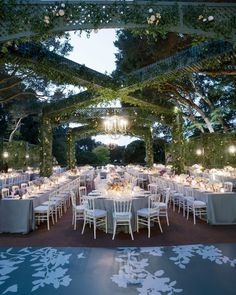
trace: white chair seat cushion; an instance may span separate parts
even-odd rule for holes
[[[201,207],[206,207],[206,203],[202,201],[196,200],[194,202],[193,200],[194,207],[203,208]]]
[[[34,212],[37,213],[46,213],[48,209],[48,207],[46,206],[38,206],[34,208]]]
[[[108,213],[104,210],[100,209],[96,209],[94,210],[86,210],[86,214],[95,218],[105,217],[107,214]]]
[[[113,219],[122,220],[129,220],[133,217],[132,216],[131,212],[113,212]]]
[[[154,205],[159,208],[162,209],[167,209],[167,204],[163,202],[155,202]]]
[[[157,215],[157,210],[146,208],[141,208],[143,209],[139,209],[137,212],[137,215],[140,216],[146,217],[149,216]]]
[[[185,196],[184,199],[186,201],[194,201],[194,198],[189,196]]]
[[[176,198],[184,197],[185,196],[181,193],[176,192],[176,193],[173,194],[173,197]]]
[[[84,211],[85,210],[85,206],[83,205],[76,205],[76,211]]]
[[[41,206],[48,206],[50,203],[50,206],[56,206],[60,204],[60,201],[51,200],[50,202],[48,201],[42,203]]]

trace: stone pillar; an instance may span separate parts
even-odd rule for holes
[[[184,147],[183,128],[183,119],[182,114],[179,110],[178,112],[177,110],[175,120],[173,123],[172,130],[172,143],[170,152],[172,156],[172,162],[173,168],[176,174],[180,174],[184,172]]]
[[[75,148],[75,138],[70,130],[67,135],[67,165],[69,169],[74,169],[76,165]]]
[[[49,118],[42,116],[40,120],[40,175],[45,177],[49,177],[53,172],[53,165],[52,146],[53,135],[52,132],[52,126],[51,121]]]

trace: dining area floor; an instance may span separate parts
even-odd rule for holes
[[[52,225],[48,232],[46,224],[41,224],[36,230],[31,232],[28,234],[0,234],[0,247],[21,247],[30,246],[41,247],[45,246],[60,247],[143,247],[162,246],[185,245],[196,244],[200,243],[204,244],[215,243],[236,243],[236,225],[213,225],[208,225],[204,220],[197,219],[197,223],[195,226],[193,223],[192,217],[188,220],[178,213],[172,211],[172,209],[169,209],[169,216],[170,224],[168,227],[164,218],[160,220],[163,229],[163,233],[161,233],[157,225],[151,227],[151,237],[147,238],[147,228],[140,229],[139,233],[134,232],[134,240],[132,241],[129,234],[121,232],[117,234],[114,240],[112,240],[112,234],[107,234],[101,230],[97,230],[97,239],[93,240],[93,228],[86,225],[85,231],[83,235],[81,233],[83,222],[81,221],[77,222],[77,229],[74,231],[72,224],[72,212],[70,208],[58,221],[56,224]]]

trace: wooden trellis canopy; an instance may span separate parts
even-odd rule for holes
[[[185,49],[171,56],[161,60],[155,63],[142,68],[131,73],[127,76],[125,80],[127,84],[138,83],[142,83],[148,82],[152,80],[156,80],[159,78],[164,79],[168,79],[177,72],[197,72],[202,68],[203,64],[206,66],[206,62],[213,59],[218,61],[220,56],[233,52],[233,45],[227,41],[216,40],[202,43],[202,44]],[[129,87],[134,88],[134,84]]]
[[[58,1],[30,0],[26,1],[18,0],[13,1],[3,0],[1,3],[1,15],[0,42],[10,41],[15,39],[68,31],[86,30],[106,28],[145,28],[152,29],[151,25],[146,20],[157,13],[161,15],[157,27],[155,20],[153,24],[158,30],[170,32],[177,32],[185,34],[195,34],[211,38],[220,36],[229,39],[235,39],[235,29],[236,3],[229,3],[209,1],[143,1],[139,0],[129,1],[76,0]],[[201,20],[198,16],[202,16]]]
[[[110,107],[108,108],[81,108],[72,113],[68,116],[66,121],[84,123],[97,122],[97,124],[101,124],[101,121],[104,117],[116,115],[128,118],[130,125],[135,126],[139,126],[141,129],[147,125],[151,125],[156,122],[160,122],[166,125],[171,125],[174,119],[173,113],[166,116],[162,114],[158,114],[154,112],[148,111],[144,108],[132,107],[124,107],[118,108]]]

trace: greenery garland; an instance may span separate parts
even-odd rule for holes
[[[145,157],[147,167],[152,167],[154,162],[153,144],[153,142],[152,135],[150,129],[148,132],[148,129],[145,133],[144,137],[145,141],[146,157],[146,159]]]
[[[172,127],[172,142],[170,152],[171,152],[173,169],[176,174],[180,174],[184,172],[184,147],[183,128],[183,119],[182,114],[180,110],[176,110],[176,119]]]
[[[220,8],[220,11],[218,11],[213,7],[208,7],[204,5],[193,6],[189,5],[184,8],[183,14],[184,24],[187,26],[193,27],[195,29],[200,29],[204,31],[210,31],[215,33],[217,37],[223,36],[227,38],[232,39],[232,33],[235,32],[236,24],[236,8],[228,7]]]
[[[67,165],[69,169],[74,169],[76,165],[75,148],[75,138],[72,133],[72,131],[69,131],[67,135]]]
[[[74,4],[65,2],[65,3],[60,2],[48,5],[38,4],[33,5],[24,0],[19,4],[16,0],[6,0],[0,2],[1,22],[8,24],[2,30],[2,34],[14,35],[20,32],[28,32],[36,40],[42,41],[54,35],[61,37],[64,33],[56,31],[60,29],[64,30],[67,26],[71,29],[81,26],[89,35],[91,30],[85,28],[94,29],[95,34],[100,27],[106,27],[115,20],[118,27],[122,25],[130,25],[136,33],[155,36],[158,33],[165,34],[169,31],[178,27],[180,23],[180,16],[177,2],[170,5],[160,5],[151,1],[146,3],[132,3],[132,5],[126,1],[116,1],[112,3],[102,5],[98,3],[87,3],[83,2]],[[232,7],[210,7],[207,5],[187,5],[181,7],[183,16],[183,23],[188,27],[201,30],[207,32],[212,32],[219,36],[230,38],[235,31],[236,23],[236,8]],[[4,46],[1,50],[6,51],[7,46]],[[11,41],[5,45],[11,45]],[[30,40],[27,37],[23,40]]]
[[[52,152],[52,138],[53,140],[52,131],[52,127],[50,119],[46,117],[42,116],[40,122],[40,134],[39,132],[40,137],[39,142],[40,140],[40,159],[41,157],[40,166],[40,173],[42,176],[49,177],[52,173],[53,169]]]

